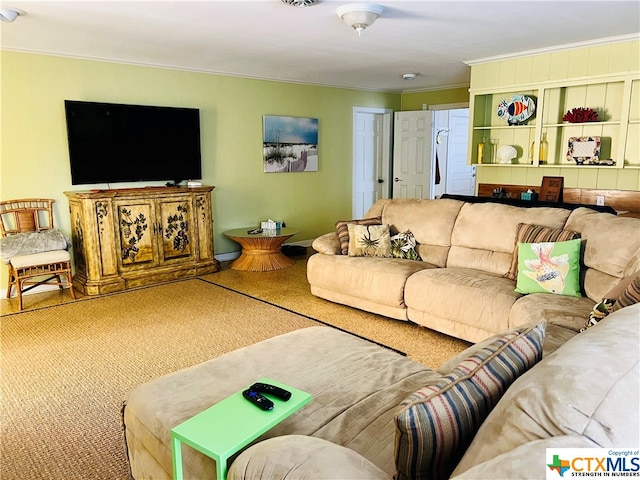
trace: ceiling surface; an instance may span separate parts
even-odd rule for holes
[[[384,0],[372,2],[385,7],[381,17],[360,36],[337,16],[336,9],[350,1],[320,0],[314,5],[302,8],[284,4],[281,0],[187,1],[10,1],[2,1],[2,7],[15,7],[27,13],[13,22],[0,24],[2,48],[7,50],[51,54],[275,80],[383,91],[411,91],[468,86],[470,67],[463,62],[594,41],[612,37],[637,38],[640,31],[640,1],[517,1],[406,1]],[[403,73],[418,73],[413,81],[402,80]]]

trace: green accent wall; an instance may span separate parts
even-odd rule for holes
[[[402,111],[409,111],[422,110],[423,103],[428,106],[455,103],[468,103],[469,99],[468,86],[459,88],[405,93],[402,94]]]
[[[203,73],[43,55],[2,51],[0,55],[2,108],[1,119],[0,198],[55,198],[55,222],[64,234],[70,236],[68,205],[64,190],[108,189],[107,184],[71,186],[64,108],[64,99],[200,108],[201,115],[203,183],[216,186],[213,193],[215,252],[220,254],[239,250],[239,246],[225,237],[221,232],[234,228],[259,225],[260,221],[270,218],[281,220],[301,232],[290,241],[310,240],[333,229],[336,220],[350,218],[352,201],[352,126],[354,106],[384,108],[401,110],[401,94],[384,93],[251,79]],[[319,172],[263,174],[262,153],[262,118],[264,114],[319,118]],[[113,184],[112,188],[155,185],[147,182],[139,184]],[[2,286],[7,284],[6,272],[2,269]]]

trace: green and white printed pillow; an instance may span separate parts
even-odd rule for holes
[[[531,224],[519,223],[516,228],[516,238],[511,266],[509,272],[503,276],[516,281],[518,264],[518,243],[532,243],[553,242],[573,240],[580,237],[580,233],[572,231],[558,229],[554,229],[539,225]]]
[[[416,250],[417,243],[413,234],[410,230],[391,236],[391,241],[392,257],[415,260],[422,260]]]
[[[524,294],[537,293],[549,293],[572,296],[581,297],[580,288],[580,262],[581,242],[580,238],[562,242],[518,243],[518,268],[516,292]]]
[[[362,256],[385,257],[391,257],[391,245],[390,240],[389,225],[385,224],[381,225],[368,225],[348,224],[349,240],[348,255],[354,257]]]
[[[395,459],[396,463],[395,480],[429,480],[448,479],[476,434],[477,430],[507,389],[513,382],[541,359],[546,327],[546,320],[535,325],[530,324],[511,331],[482,348],[475,349],[450,372],[414,393],[402,402],[396,413]]]

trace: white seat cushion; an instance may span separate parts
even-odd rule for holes
[[[70,260],[70,255],[68,251],[64,250],[55,250],[53,251],[43,252],[35,254],[17,256],[12,258],[10,262],[13,267],[17,269],[32,266],[68,261]]]

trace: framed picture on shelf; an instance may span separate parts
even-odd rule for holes
[[[313,118],[263,115],[263,167],[265,173],[309,172],[318,170],[318,118]]]
[[[563,202],[563,187],[564,177],[558,177],[544,176],[542,180],[541,189],[538,201],[555,202]]]
[[[590,136],[588,137],[570,137],[568,143],[567,160],[574,161],[579,165],[599,164],[601,145],[601,136]]]

